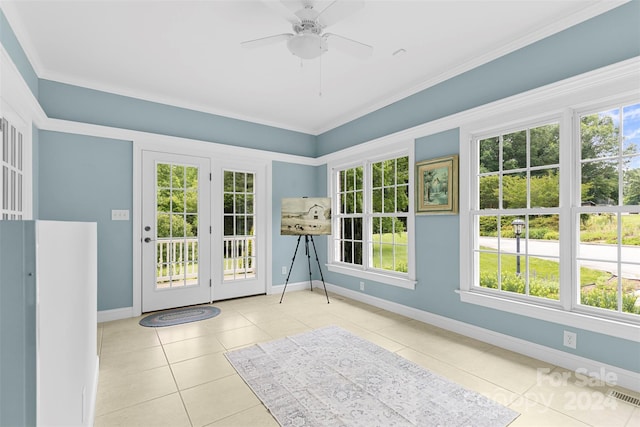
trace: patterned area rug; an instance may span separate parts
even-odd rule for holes
[[[190,307],[168,310],[152,314],[141,319],[139,323],[140,325],[148,327],[162,327],[198,321],[214,317],[218,315],[221,311],[219,308],[211,306],[196,306],[194,307]]]
[[[319,427],[358,426],[458,426],[492,427],[508,425],[520,414],[475,392],[463,388],[391,352],[335,326],[331,326],[282,339],[228,352],[226,356],[233,366],[282,426],[315,426]]]

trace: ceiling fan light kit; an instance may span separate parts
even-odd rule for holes
[[[290,38],[287,42],[287,46],[291,53],[303,59],[313,59],[318,57],[327,51],[327,43],[325,38],[315,34],[310,34],[298,34]]]

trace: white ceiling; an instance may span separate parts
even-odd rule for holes
[[[267,1],[173,0],[74,0],[3,0],[0,4],[39,77],[309,133],[319,134],[432,85],[617,6],[624,1],[555,0],[479,0],[365,1],[364,8],[329,27],[328,31],[374,46],[374,55],[362,61],[330,48],[320,59],[303,62],[288,52],[285,43],[247,50],[239,45],[243,41],[292,31],[290,24]],[[316,0],[315,7],[320,11],[332,1]],[[407,51],[402,55],[393,55],[399,48]],[[284,2],[302,4],[304,0]]]

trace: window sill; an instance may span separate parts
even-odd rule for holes
[[[331,272],[348,275],[376,282],[399,287],[412,290],[415,290],[416,281],[412,279],[379,273],[336,264],[326,264],[328,270]]]
[[[603,334],[636,342],[640,342],[640,329],[638,325],[601,317],[596,317],[591,314],[584,314],[572,311],[565,311],[559,308],[543,306],[496,296],[474,291],[457,290],[462,302],[469,303],[533,318]]]

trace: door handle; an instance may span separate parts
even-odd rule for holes
[[[147,238],[144,238],[144,242],[148,243],[154,240],[149,237],[145,237]]]

